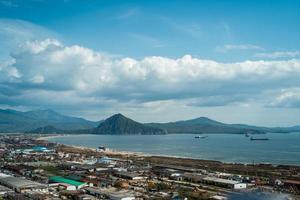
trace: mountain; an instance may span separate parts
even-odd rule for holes
[[[193,119],[189,120],[172,122],[166,123],[148,123],[147,125],[154,127],[163,129],[170,133],[228,133],[241,134],[248,133],[259,134],[268,132],[277,133],[300,132],[300,126],[286,127],[264,127],[254,126],[243,124],[228,124],[220,122],[210,119],[206,117],[200,117]]]
[[[195,119],[179,121],[175,122],[175,123],[179,124],[192,125],[207,125],[218,126],[222,126],[226,125],[226,124],[210,119],[206,117],[198,117],[200,118],[195,118]]]
[[[149,126],[135,121],[126,117],[121,114],[115,114],[99,124],[99,126],[93,129],[92,129],[91,133],[94,134],[103,134],[122,135],[149,135],[166,134],[166,132],[162,129]]]
[[[228,133],[241,134],[249,132],[253,133],[278,132],[282,133],[295,132],[300,132],[300,126],[286,127],[273,127],[275,128],[254,126],[243,124],[228,124],[220,122],[204,117],[195,118],[195,119],[172,122],[164,123],[147,123],[143,124],[127,118],[121,114],[114,115],[103,121],[94,122],[86,120],[82,118],[66,116],[51,110],[36,110],[24,112],[8,109],[4,110],[0,108],[0,132],[7,133],[17,132],[46,133],[95,134],[123,134],[127,135],[132,134],[155,134],[178,133],[193,133],[197,134],[202,133]]]
[[[47,126],[46,126],[35,129],[29,131],[25,131],[25,133],[30,133],[45,134],[54,134],[67,132],[67,131],[55,128],[54,126],[49,125]]]
[[[275,133],[285,133],[296,132],[300,132],[300,126],[284,127],[268,127],[254,126],[242,124],[231,124],[232,127],[242,128],[247,129],[258,130],[266,132]]]
[[[264,131],[250,127],[240,127],[228,124],[222,123],[205,117],[202,117],[198,118],[189,120],[173,122],[165,123],[152,123],[146,124],[153,127],[160,128],[165,130],[169,133],[193,133],[197,134],[202,133],[224,133],[243,134],[249,132],[257,134],[264,133]]]
[[[96,127],[99,123],[86,120],[82,118],[66,116],[51,110],[36,110],[32,111],[24,112],[8,109],[4,110],[0,108],[0,132],[24,132],[38,128],[50,125],[58,129],[66,130],[81,129],[87,129]]]

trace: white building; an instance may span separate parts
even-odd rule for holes
[[[242,183],[237,181],[227,179],[223,179],[214,177],[206,177],[202,179],[203,182],[209,184],[218,186],[223,187],[234,189],[244,189],[248,186],[247,185],[246,183]]]

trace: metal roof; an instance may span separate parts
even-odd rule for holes
[[[81,182],[73,180],[58,176],[52,176],[48,178],[50,179],[49,180],[53,182],[62,183],[66,183],[77,187],[82,185],[86,183],[82,182]]]
[[[206,177],[204,178],[203,179],[203,180],[208,181],[220,183],[227,184],[235,185],[233,184],[239,184],[240,182],[232,180],[227,179],[223,179],[214,177]]]
[[[7,187],[0,185],[0,192],[4,192],[13,191]]]
[[[34,187],[46,187],[45,185],[41,184],[40,183],[25,179],[11,176],[12,177],[8,177],[0,178],[0,182],[4,185],[9,187],[18,188],[27,188]]]

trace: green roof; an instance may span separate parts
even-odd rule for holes
[[[49,176],[49,181],[59,183],[66,183],[77,187],[83,185],[84,183],[85,182],[81,182],[73,180],[58,176],[51,176],[50,178]]]

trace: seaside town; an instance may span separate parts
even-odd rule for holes
[[[45,137],[40,139],[38,135],[24,134],[15,135],[9,134],[0,136],[0,199],[65,199],[82,200],[109,199],[113,200],[156,199],[188,200],[199,199],[228,199],[229,195],[255,191],[264,191],[289,194],[289,199],[300,199],[300,166],[276,166],[265,164],[227,164],[216,161],[195,160],[184,158],[149,156],[132,153],[113,151],[101,145],[97,149],[69,146],[48,142]]]

